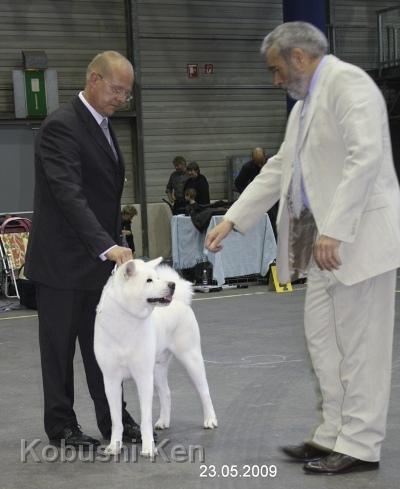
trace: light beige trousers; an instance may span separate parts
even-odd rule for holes
[[[328,448],[367,461],[378,461],[385,432],[390,389],[396,274],[395,270],[369,279],[351,286],[346,286],[337,281],[333,273],[320,270],[313,264],[308,273],[308,283],[305,307],[305,332],[309,351],[315,372],[319,381],[322,398],[322,422],[315,431],[311,441]]]

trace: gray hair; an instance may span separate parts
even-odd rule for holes
[[[288,59],[293,48],[299,48],[303,50],[313,58],[317,58],[327,53],[328,47],[328,43],[326,37],[318,28],[311,24],[306,22],[297,21],[295,22],[288,22],[280,25],[276,28],[264,38],[260,51],[265,56],[268,50],[273,47],[277,49],[279,54],[286,59]]]

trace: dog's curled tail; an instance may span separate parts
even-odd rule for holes
[[[175,270],[170,267],[166,265],[161,265],[156,268],[159,278],[166,281],[175,283],[175,291],[173,297],[173,301],[176,300],[185,303],[186,305],[190,305],[192,300],[193,291],[192,284],[181,277]]]

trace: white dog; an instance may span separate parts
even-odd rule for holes
[[[104,288],[97,312],[95,325],[94,348],[98,363],[103,373],[105,388],[112,419],[112,433],[110,443],[106,449],[108,453],[115,454],[120,451],[123,429],[122,418],[122,380],[132,377],[136,383],[140,402],[141,416],[142,456],[153,456],[155,452],[153,435],[152,412],[153,384],[155,384],[160,400],[160,416],[155,426],[158,430],[170,427],[171,398],[167,379],[168,367],[172,354],[185,366],[199,394],[202,404],[205,428],[217,428],[217,420],[210,396],[201,349],[198,323],[190,306],[192,293],[191,284],[183,279],[172,269],[166,266],[159,266],[162,257],[145,263],[141,260],[131,260],[120,266],[109,279]],[[163,304],[168,307],[155,307]]]

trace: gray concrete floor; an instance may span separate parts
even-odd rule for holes
[[[215,488],[336,489],[357,488],[394,489],[399,487],[400,433],[400,399],[399,322],[397,317],[392,392],[386,441],[384,445],[380,470],[375,472],[336,476],[308,476],[302,473],[301,465],[288,461],[279,451],[279,445],[302,441],[319,418],[318,395],[303,336],[302,317],[304,288],[289,294],[274,294],[261,285],[245,289],[237,289],[211,294],[196,294],[193,306],[201,326],[203,350],[211,392],[219,422],[218,430],[208,432],[201,427],[201,411],[197,398],[186,374],[177,362],[172,364],[169,378],[173,400],[172,427],[159,435],[159,441],[164,440],[162,454],[153,462],[139,458],[135,461],[135,449],[124,454],[133,461],[87,460],[63,461],[59,456],[55,462],[45,461],[54,453],[46,451],[47,440],[42,429],[42,390],[37,335],[37,318],[34,311],[24,310],[10,311],[0,314],[0,438],[0,489],[94,488],[132,489],[138,487],[171,489],[180,488]],[[81,359],[78,353],[76,360],[76,409],[82,429],[93,436],[99,436],[95,422],[93,409],[85,382]],[[127,382],[125,389],[129,410],[138,418],[138,405],[134,383]],[[25,461],[21,461],[21,443],[34,444],[36,439],[40,440],[32,451],[26,450]],[[195,445],[203,447],[207,468],[202,467]],[[229,469],[234,472],[236,466],[242,477],[223,477]],[[268,468],[274,473],[276,466],[276,477],[262,477]],[[213,464],[220,477],[211,477]],[[154,420],[157,414],[157,399],[154,404]],[[194,462],[189,456],[191,449],[195,453]],[[243,476],[252,471],[254,476],[249,478]]]

